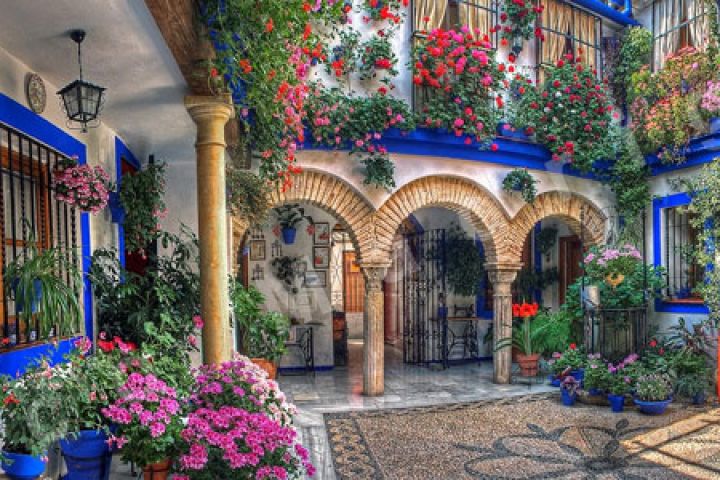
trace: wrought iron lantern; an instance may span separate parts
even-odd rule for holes
[[[104,94],[105,88],[89,83],[83,79],[83,74],[81,54],[81,45],[86,36],[86,32],[82,30],[75,30],[70,33],[70,36],[77,45],[79,70],[79,79],[72,82],[59,91],[58,94],[61,98],[63,107],[68,118],[68,127],[72,129],[79,129],[86,133],[88,128],[92,128],[99,125],[99,115],[104,103]],[[73,126],[79,124],[79,128]]]

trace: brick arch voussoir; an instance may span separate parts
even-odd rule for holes
[[[505,261],[516,262],[521,258],[523,244],[528,234],[537,222],[545,219],[554,218],[562,219],[575,234],[582,237],[586,245],[600,244],[604,241],[607,217],[598,206],[582,196],[569,192],[552,191],[543,193],[537,196],[532,204],[527,204],[513,217],[507,237],[509,242],[507,254]]]
[[[505,250],[503,235],[508,231],[509,219],[499,202],[491,193],[467,179],[448,176],[431,176],[421,178],[408,183],[392,194],[379,209],[376,214],[377,250],[388,257],[391,255],[393,240],[402,222],[413,212],[426,207],[441,207],[455,212],[475,226],[483,243],[488,262],[497,262]]]
[[[375,213],[373,206],[357,191],[344,181],[328,173],[317,171],[306,170],[294,177],[292,186],[284,191],[279,188],[271,192],[270,200],[273,206],[278,206],[290,203],[304,203],[319,207],[335,217],[347,231],[358,255],[358,260],[364,262],[375,255],[372,248],[374,242],[373,233],[368,221]]]

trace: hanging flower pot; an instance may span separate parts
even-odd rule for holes
[[[60,446],[68,471],[63,480],[84,480],[88,478],[108,479],[112,459],[107,442],[107,437],[103,431],[89,430],[84,430],[60,440]]]
[[[167,459],[145,467],[143,470],[143,480],[166,480],[169,474],[171,463],[170,459]]]
[[[521,36],[517,36],[512,39],[512,50],[515,55],[519,55],[523,48],[523,44],[524,40]]]
[[[3,451],[2,456],[9,461],[3,461],[1,465],[2,469],[7,477],[13,480],[34,480],[38,478],[45,472],[46,466],[46,462],[39,456],[34,456],[27,454],[22,454]]]
[[[290,245],[294,244],[296,237],[297,229],[293,227],[284,227],[286,228],[282,228],[282,234],[283,242],[288,245]]]
[[[110,210],[112,223],[123,224],[125,220],[125,210],[120,200],[120,196],[118,192],[111,192],[109,197],[109,201],[108,205]]]

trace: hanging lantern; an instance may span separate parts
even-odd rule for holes
[[[76,42],[78,51],[79,79],[72,82],[59,91],[58,94],[61,98],[63,108],[68,118],[68,127],[72,129],[79,129],[86,133],[88,128],[92,128],[99,125],[99,115],[104,103],[104,94],[105,88],[86,82],[83,78],[83,74],[81,54],[81,45],[86,35],[85,31],[81,30],[76,30],[70,33],[72,40]]]

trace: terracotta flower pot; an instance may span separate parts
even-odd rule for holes
[[[270,379],[276,379],[277,373],[277,365],[273,362],[269,360],[260,358],[252,358],[251,361],[256,364],[265,371]]]
[[[520,367],[522,375],[527,377],[536,376],[538,372],[539,354],[525,355],[521,353],[517,353],[517,361]]]
[[[143,470],[143,476],[144,480],[166,480],[168,477],[170,471],[171,461],[169,458],[160,462],[147,466]]]

